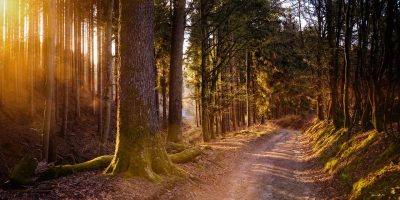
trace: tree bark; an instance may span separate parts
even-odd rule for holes
[[[352,126],[351,124],[349,108],[349,94],[350,76],[351,60],[350,56],[352,37],[353,26],[352,25],[352,0],[349,0],[347,4],[346,19],[345,26],[345,56],[344,77],[344,82],[343,101],[343,105],[344,123],[344,127],[348,128]]]
[[[108,138],[110,134],[111,128],[111,114],[112,92],[113,82],[112,84],[113,68],[112,45],[112,36],[113,16],[114,0],[110,0],[107,2],[106,21],[105,36],[104,41],[105,39],[104,48],[105,68],[104,84],[105,84],[104,107],[104,129],[102,132],[100,144],[100,154],[104,154],[105,145],[107,144]]]
[[[201,0],[200,3],[200,13],[201,17],[200,21],[201,31],[201,118],[202,132],[203,140],[207,142],[208,141],[210,140],[210,136],[208,124],[208,98],[207,96],[208,92],[208,87],[207,64],[207,57],[208,37],[208,33],[207,28],[208,30],[207,13],[207,1],[205,0]]]
[[[159,119],[157,115],[157,111],[155,99],[155,84],[154,80],[156,75],[154,70],[153,25],[153,1],[149,0],[138,1],[124,0],[120,0],[119,8],[120,12],[119,23],[120,61],[121,61],[119,82],[120,86],[120,94],[117,115],[117,119],[118,123],[115,155],[106,171],[108,174],[122,174],[127,177],[138,176],[147,178],[151,180],[159,180],[160,178],[157,174],[177,174],[180,172],[171,162],[165,150],[165,145],[162,141],[162,137],[159,131]]]
[[[56,127],[55,118],[55,60],[55,33],[53,27],[56,27],[56,16],[55,12],[56,8],[56,0],[50,0],[44,5],[45,21],[45,59],[46,63],[47,83],[46,101],[45,114],[44,137],[44,143],[43,158],[48,162],[52,162],[56,160],[55,125]]]
[[[172,23],[172,38],[170,58],[169,97],[168,137],[168,140],[174,142],[182,142],[182,104],[183,82],[182,70],[183,56],[183,44],[184,40],[185,20],[185,8],[186,0],[174,0],[174,7]]]

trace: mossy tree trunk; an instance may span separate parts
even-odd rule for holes
[[[119,81],[120,87],[120,95],[117,114],[117,122],[118,129],[116,143],[116,149],[114,157],[105,173],[114,174],[121,174],[128,177],[137,176],[144,177],[153,180],[159,180],[158,174],[171,175],[179,174],[179,170],[174,166],[168,157],[159,130],[155,93],[155,84],[154,80],[156,75],[154,70],[153,31],[153,1],[149,0],[136,1],[126,0],[120,0],[119,35],[120,39],[119,43],[120,59],[120,77]]]

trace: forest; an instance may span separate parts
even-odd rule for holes
[[[0,0],[0,199],[396,199],[400,198],[400,0],[84,0]]]

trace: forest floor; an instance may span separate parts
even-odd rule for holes
[[[283,129],[269,123],[270,124],[254,127],[248,130],[228,134],[211,143],[203,144],[210,147],[195,162],[179,165],[190,174],[190,178],[182,180],[167,180],[162,183],[153,183],[137,178],[127,180],[120,177],[111,177],[102,175],[101,171],[82,173],[54,180],[39,183],[21,190],[7,191],[0,189],[0,199],[197,199],[332,199],[337,197],[333,196],[336,192],[329,178],[323,173],[322,168],[314,159],[307,139],[298,131]]]

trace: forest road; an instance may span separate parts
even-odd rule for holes
[[[286,129],[280,129],[278,133],[270,136],[260,138],[245,151],[242,153],[242,158],[236,160],[235,166],[231,173],[225,176],[223,182],[229,186],[217,191],[204,199],[245,200],[269,200],[267,199],[280,200],[311,199],[322,199],[318,197],[319,184],[315,172],[305,159],[311,150],[308,144],[302,140],[302,136],[300,132]]]

